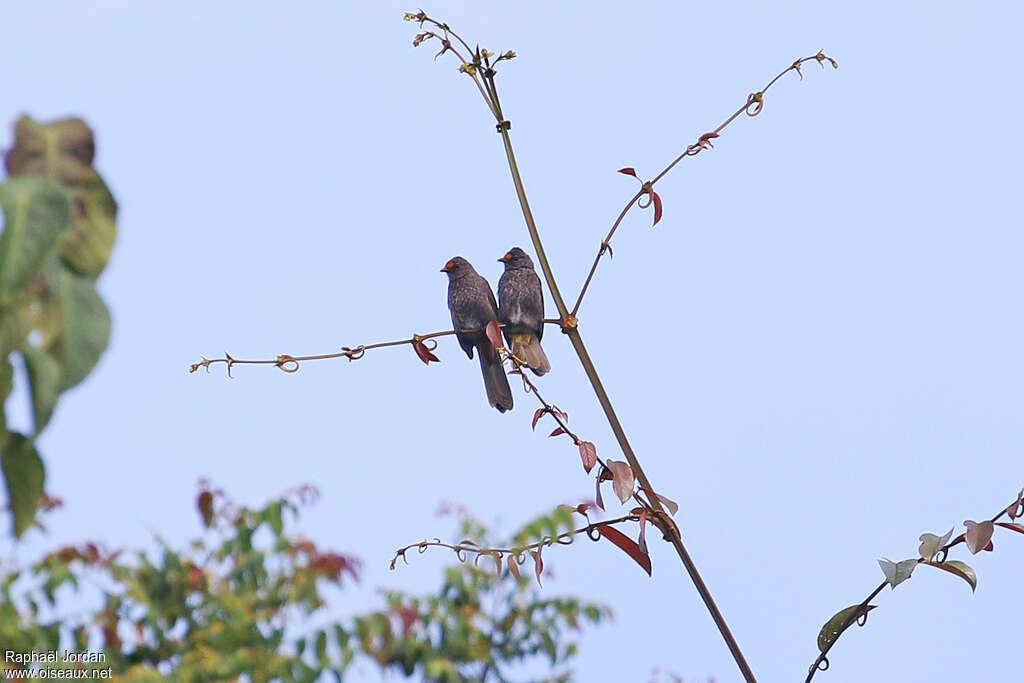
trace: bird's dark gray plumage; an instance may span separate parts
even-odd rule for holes
[[[551,366],[540,344],[543,334],[544,302],[540,279],[536,273],[531,258],[520,247],[512,247],[499,261],[505,264],[505,271],[499,280],[498,291],[498,320],[505,325],[502,330],[513,356],[539,376],[548,372]]]
[[[475,332],[460,333],[456,335],[460,345],[469,358],[473,358],[475,348],[479,357],[488,403],[502,413],[513,408],[512,392],[500,358],[493,348],[486,335],[485,329],[488,322],[497,320],[497,307],[493,293],[487,280],[478,274],[469,262],[457,256],[449,260],[442,269],[449,276],[448,305],[455,330],[479,330]]]

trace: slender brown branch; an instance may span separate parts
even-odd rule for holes
[[[763,96],[777,81],[790,71],[794,71],[802,76],[801,66],[808,61],[816,61],[820,64],[827,60],[837,69],[837,62],[820,51],[815,55],[799,59],[771,79],[762,90],[748,95],[747,101],[715,129],[700,136],[696,142],[690,145],[650,181],[643,183],[641,188],[625,205],[602,242],[600,247],[571,312],[571,317],[577,317],[583,299],[588,289],[602,257],[610,248],[611,240],[630,209],[638,203],[644,195],[649,195],[655,185],[681,161],[688,156],[694,156],[705,149],[712,146],[711,140],[718,137],[721,132],[743,113],[747,113],[751,117],[760,113],[763,107]]]
[[[474,543],[465,541],[455,544],[445,543],[436,538],[432,541],[426,540],[397,549],[390,563],[390,569],[394,570],[399,557],[408,564],[407,552],[415,548],[421,554],[431,547],[446,548],[455,552],[460,561],[465,561],[465,553],[472,553],[478,557],[488,555],[500,559],[506,556],[523,557],[525,552],[556,544],[565,545],[570,544],[577,535],[586,533],[591,540],[598,541],[601,537],[600,527],[604,525],[612,525],[628,521],[638,521],[638,516],[629,514],[613,519],[600,521],[553,536],[546,536],[539,541],[514,548],[498,548],[480,547]]]
[[[391,347],[409,344],[414,346],[428,340],[457,333],[456,330],[445,330],[422,335],[415,334],[408,339],[381,342],[353,347],[342,347],[341,351],[329,353],[301,356],[296,356],[285,354],[279,355],[274,359],[236,359],[226,352],[223,358],[208,359],[203,357],[201,361],[189,366],[189,372],[194,374],[200,367],[209,370],[210,366],[217,363],[225,363],[229,376],[234,365],[273,365],[285,372],[292,373],[298,370],[301,362],[307,361],[340,358],[347,358],[351,361],[361,359],[366,351],[379,348]],[[428,352],[432,352],[436,347],[436,342],[431,346],[423,345]],[[479,332],[480,328],[471,330],[459,330],[458,332]]]

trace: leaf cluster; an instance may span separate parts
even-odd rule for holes
[[[35,441],[50,421],[61,394],[80,383],[91,372],[108,344],[111,324],[109,312],[95,288],[95,281],[106,266],[116,235],[117,204],[93,164],[95,148],[92,131],[81,119],[69,119],[42,125],[23,115],[15,125],[15,144],[4,157],[8,180],[0,184],[0,206],[4,218],[0,241],[0,464],[11,508],[13,534],[18,538],[33,523],[37,509],[43,503],[45,470]],[[12,392],[14,376],[11,355],[20,354],[31,396],[33,428],[28,435],[9,429],[3,407]]]
[[[89,666],[113,669],[118,680],[135,682],[163,680],[196,681],[234,680],[246,675],[253,681],[315,681],[326,675],[339,681],[357,657],[393,671],[431,681],[508,680],[508,668],[540,657],[553,669],[566,666],[578,650],[571,636],[584,622],[599,623],[609,616],[607,608],[572,597],[540,597],[528,579],[469,564],[448,566],[437,594],[417,596],[386,590],[382,609],[334,623],[324,613],[332,591],[359,579],[360,561],[351,555],[324,550],[290,530],[303,504],[315,500],[315,490],[305,486],[255,509],[234,505],[222,491],[204,487],[197,502],[205,533],[180,551],[159,540],[156,553],[122,553],[91,542],[59,548],[23,571],[0,575],[0,641],[13,651],[91,650],[104,652],[106,662]],[[101,605],[83,615],[59,614],[72,598],[79,603],[90,586],[101,586]],[[487,542],[487,528],[463,514],[459,531],[481,543]],[[551,680],[568,680],[569,672],[562,671]],[[65,668],[72,664],[57,662],[46,667]]]

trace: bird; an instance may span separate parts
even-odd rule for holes
[[[454,329],[460,345],[469,358],[473,358],[475,348],[480,362],[488,403],[502,413],[513,409],[513,397],[501,358],[496,352],[486,334],[485,329],[488,323],[497,319],[497,307],[491,287],[486,279],[478,274],[470,263],[459,255],[447,261],[441,271],[449,276],[448,295],[448,304]],[[458,332],[461,330],[475,330],[471,332]]]
[[[505,269],[498,283],[498,321],[504,324],[502,330],[514,358],[541,377],[552,368],[540,343],[543,334],[544,302],[540,279],[536,273],[530,256],[518,247],[513,247],[497,261],[504,263]]]

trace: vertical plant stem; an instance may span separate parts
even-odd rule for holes
[[[636,478],[647,492],[651,507],[664,515],[664,510],[641,466],[632,449],[577,328],[574,323],[562,327],[576,352],[622,451]],[[560,317],[565,324],[569,317],[569,311],[560,293],[541,241],[526,195],[509,135],[509,126],[505,125],[493,80],[489,76],[489,89],[494,95],[493,103],[500,117],[498,129],[502,137],[512,178],[534,248]],[[749,683],[756,683],[756,679],[729,627],[677,532],[669,526],[666,533],[716,624],[745,680]]]

